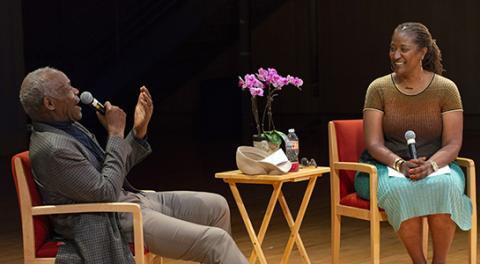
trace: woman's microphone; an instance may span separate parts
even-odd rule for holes
[[[416,138],[415,132],[411,130],[409,130],[405,132],[405,138],[407,142],[408,147],[410,156],[413,159],[417,159],[416,144],[415,138]]]
[[[95,99],[91,93],[87,91],[85,91],[81,93],[80,98],[81,102],[84,104],[92,106],[97,111],[101,113],[101,114],[105,114],[105,109],[104,105],[100,103],[97,99]]]

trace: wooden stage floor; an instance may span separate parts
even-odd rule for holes
[[[303,241],[312,263],[330,263],[330,231],[329,184],[328,177],[319,178],[300,231]],[[1,204],[0,225],[0,263],[17,264],[23,263],[20,225],[15,194],[6,196]],[[370,263],[369,236],[369,222],[344,218],[343,222],[341,259],[342,263]],[[268,263],[279,263],[285,245],[289,234],[288,225],[284,219],[279,206],[277,206],[273,215],[271,224],[267,232],[263,247]],[[240,190],[254,226],[258,229],[269,197],[270,187],[240,185]],[[382,223],[381,230],[382,234],[381,241],[381,263],[410,263],[408,255],[388,223]],[[226,196],[231,206],[233,236],[244,253],[247,257],[252,249],[251,244],[237,209],[230,194],[226,192]],[[467,232],[458,231],[448,259],[448,263],[462,264],[467,262]],[[300,203],[300,197],[306,185],[300,183],[284,187],[285,196],[294,215]],[[290,258],[290,263],[303,263],[295,247]],[[190,262],[166,259],[166,263],[192,263]]]

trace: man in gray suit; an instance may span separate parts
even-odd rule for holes
[[[246,259],[230,236],[230,214],[228,205],[223,197],[212,193],[175,191],[171,192],[140,192],[131,186],[126,179],[127,172],[151,152],[150,146],[146,140],[147,129],[153,110],[153,101],[147,88],[141,87],[134,113],[134,123],[131,131],[125,137],[126,115],[123,110],[109,102],[105,102],[105,115],[97,113],[98,118],[108,133],[106,148],[102,149],[92,134],[78,122],[82,118],[82,114],[78,96],[79,90],[70,85],[70,81],[64,73],[53,68],[45,67],[29,73],[23,81],[20,92],[20,100],[25,111],[32,120],[33,127],[30,144],[30,155],[34,177],[45,204],[66,204],[92,202],[132,202],[140,204],[142,209],[145,243],[149,250],[158,255],[170,258],[196,261],[204,263],[247,263]],[[67,239],[74,239],[78,234],[74,231],[81,215],[52,216],[55,231]],[[122,213],[119,217],[119,224],[124,235],[131,238],[132,220],[130,214]]]

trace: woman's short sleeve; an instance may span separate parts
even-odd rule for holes
[[[442,94],[441,111],[443,113],[451,111],[454,111],[463,110],[461,98],[460,94],[456,85],[451,81],[449,81],[442,90]]]
[[[366,93],[364,105],[364,111],[369,109],[373,109],[377,110],[384,111],[384,103],[383,96],[381,92],[381,87],[377,84],[376,80],[369,85],[369,86]]]

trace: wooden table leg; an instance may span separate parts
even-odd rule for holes
[[[283,255],[280,263],[287,263],[291,253],[293,247],[293,243],[297,240],[299,230],[301,225],[309,202],[318,176],[312,176],[309,181],[300,207],[295,221],[293,226],[291,229],[291,233],[288,241]],[[307,263],[310,263],[310,260],[307,259]],[[296,245],[299,246],[299,244]]]
[[[279,202],[286,220],[289,226],[290,230],[292,230],[294,225],[294,220],[290,211],[288,205],[282,191],[279,197]],[[310,260],[308,255],[306,251],[302,240],[300,236],[301,235],[298,235],[295,241],[300,254],[305,264],[306,263],[310,263]]]
[[[235,182],[231,181],[227,181],[229,185],[238,208],[245,225],[251,241],[252,241],[253,247],[253,251],[254,253],[255,251],[258,256],[260,263],[265,264],[267,264],[265,256],[261,247],[261,244],[258,239],[255,233],[255,231],[249,217]]]
[[[272,184],[273,188],[273,191],[268,204],[258,235],[258,238],[260,245],[262,244],[272,216],[276,203],[281,192],[281,187],[282,189],[283,184],[281,181],[280,183]],[[256,262],[256,258],[255,251],[252,251],[249,261],[250,264],[254,264]]]

